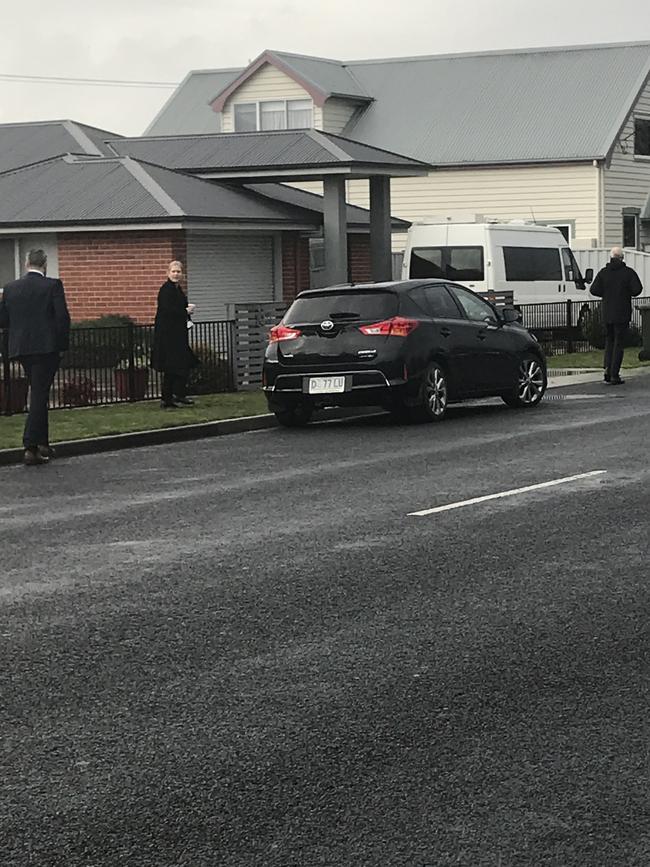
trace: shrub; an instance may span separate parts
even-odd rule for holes
[[[61,395],[63,404],[70,406],[88,406],[96,403],[97,397],[97,390],[95,381],[89,377],[81,376],[76,376],[69,380],[65,380],[62,386]]]
[[[192,347],[201,365],[192,369],[188,383],[188,392],[195,394],[209,394],[230,391],[232,387],[231,365],[229,360],[221,356],[209,347],[201,344]]]
[[[606,337],[605,327],[602,321],[602,314],[600,305],[586,311],[581,316],[580,328],[583,338],[588,341],[591,346],[596,349],[604,349],[605,345]],[[628,330],[624,344],[625,347],[633,347],[642,345],[642,339],[638,326],[631,324]]]
[[[128,315],[110,314],[94,319],[73,323],[70,339],[70,347],[63,357],[61,366],[65,369],[79,369],[114,368],[129,357],[129,349],[131,337],[130,329],[133,329],[134,352],[136,356],[148,354],[149,333],[151,329],[146,326],[139,326]]]

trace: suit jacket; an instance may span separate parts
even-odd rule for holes
[[[640,280],[635,271],[627,266],[622,260],[614,258],[602,269],[598,273],[590,289],[591,294],[602,299],[602,319],[605,324],[628,324],[632,317],[632,311],[631,298],[640,295],[643,290]]]
[[[9,357],[13,358],[65,351],[69,344],[70,318],[66,303],[63,284],[59,279],[46,277],[37,272],[28,272],[25,276],[6,285],[0,300],[0,328],[9,328]]]

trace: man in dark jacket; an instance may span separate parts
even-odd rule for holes
[[[602,320],[606,329],[606,341],[604,359],[604,381],[617,386],[624,382],[620,377],[620,369],[623,357],[625,339],[632,314],[631,298],[642,294],[643,288],[637,273],[623,262],[624,253],[621,247],[613,247],[610,254],[611,260],[597,275],[590,289],[591,294],[602,299]]]
[[[68,348],[70,321],[62,281],[45,276],[47,257],[43,250],[31,250],[27,255],[25,276],[6,285],[0,301],[0,327],[9,329],[9,357],[20,361],[25,370],[30,386],[29,410],[24,429],[23,441],[25,449],[24,462],[29,466],[46,463],[54,454],[49,444],[48,417],[48,399],[50,389],[60,362],[61,353]]]

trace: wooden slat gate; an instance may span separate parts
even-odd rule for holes
[[[257,303],[244,303],[231,305],[232,309],[228,311],[228,318],[234,320],[235,338],[235,381],[237,390],[256,389],[261,386],[262,368],[265,351],[268,341],[268,332],[271,327],[279,322],[289,306],[283,302],[259,302]]]

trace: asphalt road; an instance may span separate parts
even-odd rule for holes
[[[419,867],[505,865],[644,865],[650,864],[650,796],[648,774],[650,379],[641,376],[618,389],[597,384],[556,391],[534,412],[509,411],[499,403],[453,410],[443,425],[397,426],[383,417],[62,460],[44,468],[0,467],[0,864],[4,867],[145,867],[271,865],[279,867]],[[417,518],[412,512],[597,470],[605,474]]]

